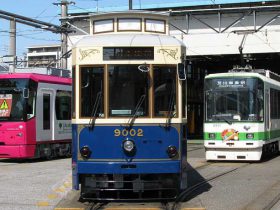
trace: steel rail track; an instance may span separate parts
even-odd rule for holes
[[[178,204],[182,201],[184,200],[194,192],[201,187],[206,184],[212,181],[214,181],[221,177],[225,176],[240,169],[248,166],[252,164],[250,163],[248,163],[243,165],[219,174],[211,177],[198,183],[194,185],[189,188],[188,188],[179,195],[175,200],[171,208],[171,210],[177,210],[178,208]],[[194,170],[200,169],[215,164],[213,163],[208,163],[210,164],[206,164],[195,169]]]
[[[195,151],[204,149],[204,147],[202,148],[194,148],[186,151],[189,152],[195,152]]]
[[[98,210],[107,205],[107,201],[106,203],[104,202],[96,202],[92,204],[92,206],[88,209],[91,210]]]

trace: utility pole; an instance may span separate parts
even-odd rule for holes
[[[67,38],[67,34],[66,32],[61,34],[61,53],[62,57],[61,62],[61,68],[63,69],[67,69],[67,58],[68,57],[64,56],[67,52],[67,43],[68,45]],[[66,0],[62,0],[61,3],[61,27],[67,27],[65,22],[64,18],[66,18],[68,14],[68,6],[69,2]]]
[[[62,69],[67,69],[67,57],[63,56],[66,54],[67,50],[67,43],[68,45],[67,38],[67,33],[62,33],[61,36],[61,55],[62,53],[61,65]],[[63,0],[61,2],[61,26],[63,27],[65,23],[64,22],[63,18],[66,18],[68,14],[68,2]]]
[[[12,60],[12,65],[10,65],[10,71],[13,72],[14,72],[14,71],[16,64],[16,23],[15,19],[11,19],[13,20],[10,20],[10,41],[9,52],[9,56],[11,56]]]
[[[129,10],[133,10],[133,6],[132,3],[133,5],[133,0],[129,0]]]
[[[68,43],[67,38],[67,30],[66,30],[61,33],[61,68],[63,69],[67,69],[67,55],[66,57],[67,51],[67,47]],[[74,2],[69,2],[66,0],[61,0],[61,2],[59,3],[52,3],[55,5],[60,5],[61,7],[61,28],[67,29],[66,28],[68,27],[66,19],[68,15],[68,5]]]

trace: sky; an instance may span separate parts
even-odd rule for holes
[[[52,4],[61,2],[57,0],[0,0],[0,10],[28,17],[55,24],[59,25],[60,7]],[[60,35],[38,29],[18,23],[17,24],[17,46],[16,48],[17,56],[21,56],[27,52],[27,47],[36,45],[47,44],[60,44]],[[86,11],[90,8],[105,7],[123,4],[124,5],[128,5],[128,0],[86,0],[71,0],[75,1],[75,5],[69,7],[69,9],[77,9]],[[0,56],[9,54],[9,21],[0,18]]]
[[[9,12],[47,22],[59,25],[60,7],[53,4],[61,1],[58,0],[0,0],[0,10]],[[17,23],[17,46],[16,48],[17,56],[20,57],[27,52],[27,47],[36,45],[53,44],[60,44],[60,35]],[[105,8],[112,10],[122,7],[123,9],[128,8],[128,4],[129,0],[72,0],[76,4],[69,7],[69,11],[78,10],[87,12],[91,10],[101,11]],[[210,3],[235,1],[236,2],[244,2],[245,0],[175,0],[133,0],[133,8],[144,8],[148,5],[158,6],[160,4],[164,3],[172,5],[188,2],[190,4],[205,4]],[[7,55],[9,52],[9,21],[0,18],[0,56]],[[256,0],[246,0],[248,1],[258,1]]]
[[[55,24],[59,24],[58,12],[60,8],[52,4],[55,1],[51,0],[0,0],[0,10],[32,18],[42,20],[40,21],[50,22]],[[31,27],[17,23],[17,55],[22,56],[28,46],[33,45],[38,45],[42,43],[46,43],[50,44],[55,43],[60,43],[60,36]],[[9,34],[10,24],[8,20],[0,19],[0,56],[7,55],[9,52]]]
[[[60,2],[59,0],[0,0],[0,10],[28,17],[55,24],[59,25],[60,7],[52,4]],[[27,52],[27,47],[36,45],[53,44],[60,44],[60,35],[38,29],[18,23],[17,24],[17,35],[16,52],[18,57],[23,56],[23,54]],[[100,8],[109,7],[113,8],[121,5],[128,8],[128,4],[129,0],[67,0],[70,1],[74,1],[75,5],[70,6],[68,10],[78,10],[87,12],[91,8],[94,10],[100,7],[99,11],[103,9]],[[0,56],[7,55],[9,54],[9,32],[10,24],[8,20],[0,19]],[[141,1],[145,3],[150,2],[147,0],[133,0],[133,4],[141,4]],[[152,2],[172,2],[174,0],[155,0]],[[183,0],[176,0],[181,1]]]

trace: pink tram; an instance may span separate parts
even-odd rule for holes
[[[44,68],[27,69],[15,69],[12,73],[5,71],[0,71],[0,158],[41,158],[39,157],[50,158],[71,155],[71,78],[68,70]]]

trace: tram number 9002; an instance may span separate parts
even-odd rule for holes
[[[114,131],[114,135],[115,137],[124,136],[133,136],[131,137],[136,136],[140,137],[144,136],[143,130],[141,129],[131,129],[129,130],[125,129],[121,130],[119,129],[115,129]]]

